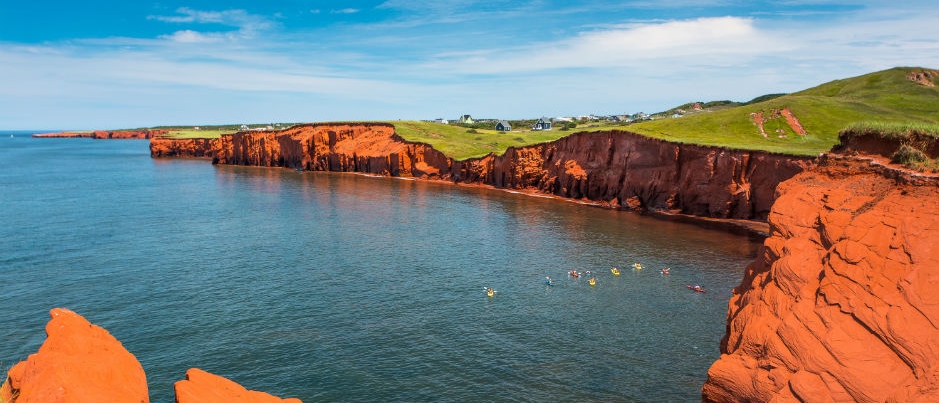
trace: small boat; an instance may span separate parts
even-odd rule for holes
[[[574,278],[578,278],[579,277],[579,273],[575,270],[571,270],[567,273],[570,273],[568,274]]]
[[[595,286],[596,284],[596,278],[592,277],[589,280],[589,285],[591,286]]]
[[[705,290],[698,285],[693,285],[695,286],[690,285],[686,285],[687,288],[693,291],[701,293],[706,293],[706,290]]]
[[[665,268],[660,270],[663,275],[670,275],[670,268]]]
[[[554,286],[553,281],[549,278],[551,277],[546,277],[545,283],[549,286]]]
[[[611,268],[611,271],[614,276],[619,276],[620,274],[620,273],[619,269],[615,268]]]
[[[488,297],[493,297],[495,292],[493,289],[489,288],[488,287],[487,292]]]
[[[638,263],[634,263],[632,266],[634,269],[639,270],[643,269],[642,265]]]

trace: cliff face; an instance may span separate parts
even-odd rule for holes
[[[298,126],[283,131],[239,133],[212,141],[199,143],[194,140],[151,140],[151,155],[155,157],[174,156],[212,156],[215,163],[241,165],[275,166],[309,170],[356,172],[384,175],[419,177],[545,193],[562,197],[595,201],[613,207],[642,208],[716,218],[765,219],[773,202],[776,185],[811,165],[810,160],[758,152],[735,151],[718,148],[670,143],[620,131],[575,134],[550,143],[510,149],[503,155],[455,161],[426,144],[407,142],[394,133],[394,126],[378,123],[357,123],[353,124],[325,124]]]
[[[83,317],[67,309],[57,308],[49,312],[52,318],[46,326],[47,338],[36,354],[31,354],[27,360],[16,364],[8,372],[8,376],[0,389],[0,402],[13,403],[144,402],[149,402],[147,379],[143,368],[133,355],[117,340],[104,329],[90,323]],[[250,391],[230,380],[193,368],[186,372],[187,379],[176,383],[176,401],[180,403],[211,402],[282,402],[301,403],[298,399],[281,399],[263,392]]]
[[[509,150],[501,156],[491,156],[454,163],[453,180],[459,182],[480,183],[501,188],[530,189],[567,198],[584,199],[607,203],[611,206],[639,207],[707,217],[747,219],[764,219],[773,203],[775,186],[811,165],[810,160],[759,152],[737,151],[711,147],[672,143],[648,138],[628,132],[613,132],[579,133],[548,143]]]
[[[152,158],[166,158],[173,157],[196,158],[210,158],[214,157],[214,152],[220,139],[176,139],[152,138],[149,145]]]
[[[449,174],[450,159],[428,145],[408,142],[396,135],[392,125],[380,123],[351,123],[347,124],[321,124],[296,126],[286,130],[274,132],[244,132],[222,137],[213,149],[215,154],[213,162],[219,164],[272,166],[321,171],[358,172],[383,175],[440,178]]]
[[[169,131],[161,129],[143,129],[139,130],[129,130],[107,131],[102,130],[90,132],[64,132],[35,134],[31,137],[42,138],[82,138],[105,139],[152,139],[164,135]]]
[[[710,369],[703,390],[704,402],[825,402],[846,401],[869,402],[939,402],[939,263],[939,179],[840,156],[831,156],[820,160],[820,165],[780,184],[778,198],[768,219],[772,231],[757,260],[748,266],[744,280],[735,290],[729,303],[727,332],[721,346],[722,356]]]

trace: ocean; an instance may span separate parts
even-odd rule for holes
[[[445,402],[508,401],[696,402],[724,332],[728,299],[760,245],[753,239],[712,229],[554,199],[439,182],[270,168],[214,166],[207,160],[151,159],[146,140],[32,139],[29,131],[0,132],[0,320],[0,368],[4,371],[40,348],[50,308],[65,306],[110,331],[140,362],[147,373],[152,402],[173,402],[173,385],[192,366],[229,378],[248,388],[308,402]],[[568,270],[591,271],[597,285],[589,286],[586,274],[572,279]],[[685,288],[699,283],[707,294]],[[622,275],[613,277],[610,267],[620,267]],[[497,292],[488,298],[486,286]]]

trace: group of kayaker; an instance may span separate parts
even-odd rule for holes
[[[592,286],[596,286],[596,278],[591,271],[580,272],[576,270],[569,270],[568,275],[575,279],[579,278],[581,275],[585,275],[589,277],[588,283]],[[686,285],[687,288],[696,292],[705,293],[706,291],[699,285]],[[554,280],[547,276],[545,276],[545,285],[552,287],[555,285]],[[492,298],[496,292],[491,287],[485,287],[488,296]],[[620,269],[613,267],[610,270],[613,276],[620,276]],[[640,263],[634,263],[632,266],[634,270],[638,271],[644,268]],[[664,268],[659,270],[662,275],[670,275],[670,268]]]

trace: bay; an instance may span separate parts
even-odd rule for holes
[[[709,364],[718,358],[730,293],[760,245],[748,238],[710,229],[552,199],[445,183],[266,168],[215,166],[204,160],[153,160],[145,141],[105,141],[85,139],[36,139],[0,132],[0,283],[0,369],[4,370],[38,350],[51,307],[68,307],[111,332],[144,365],[153,402],[173,402],[173,385],[192,366],[225,376],[249,388],[310,402],[625,401],[698,401]],[[572,269],[595,273],[596,287],[566,274]],[[702,284],[708,293],[690,292],[685,284]],[[610,267],[621,267],[622,276],[612,276]],[[644,270],[630,270],[632,263],[642,263]],[[498,291],[487,298],[484,286]],[[670,266],[670,277],[658,272]]]

